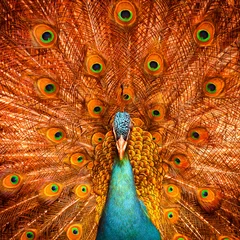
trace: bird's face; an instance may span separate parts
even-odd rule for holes
[[[131,127],[131,122],[130,115],[126,112],[117,112],[114,118],[113,126],[113,130],[115,137],[117,149],[118,149],[119,159],[122,160],[126,149],[127,143],[128,138],[130,133]]]

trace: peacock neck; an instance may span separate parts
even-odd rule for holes
[[[129,240],[141,239],[152,240],[160,240],[160,235],[158,231],[146,214],[144,207],[137,197],[132,168],[127,156],[126,154],[121,162],[118,158],[115,158],[109,188],[106,204],[100,221],[98,231],[97,240],[118,240],[122,239]]]

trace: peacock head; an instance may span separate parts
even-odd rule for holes
[[[127,143],[128,138],[130,133],[131,127],[132,126],[131,123],[130,115],[126,112],[117,112],[114,118],[113,127],[113,132],[115,136],[116,144],[117,147],[120,160],[122,160],[126,149]]]

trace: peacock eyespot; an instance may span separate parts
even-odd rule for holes
[[[160,116],[160,112],[157,110],[153,110],[152,112],[152,116],[156,117]]]
[[[154,60],[148,62],[148,69],[151,71],[156,71],[160,68],[160,64],[156,61],[152,61]]]
[[[72,233],[75,235],[79,234],[79,232],[78,228],[72,228]]]
[[[222,193],[219,189],[215,188],[211,188],[205,187],[207,188],[200,188],[196,189],[196,191],[198,202],[205,211],[210,213],[218,209],[221,205]]]
[[[83,200],[87,198],[91,192],[91,185],[87,183],[83,183],[83,184],[78,185],[74,187],[74,192],[78,198],[84,199]]]
[[[208,195],[208,190],[202,190],[201,195],[204,199],[205,198],[208,197],[209,193]]]
[[[178,158],[175,158],[174,161],[178,166],[181,162],[182,161]]]
[[[56,86],[54,84],[50,83],[51,84],[47,84],[44,89],[45,92],[48,93],[54,93],[56,90]]]
[[[35,236],[34,232],[30,231],[29,230],[26,234],[27,239],[31,239],[30,240],[34,239]]]
[[[190,166],[190,162],[188,157],[187,156],[187,155],[180,153],[176,153],[171,156],[169,160],[171,165],[172,165],[172,167],[178,171],[183,171],[189,167]]]
[[[99,55],[90,55],[86,57],[85,62],[86,69],[88,73],[89,74],[95,77],[99,77],[103,75],[104,74],[106,69],[105,60]]]
[[[206,86],[206,90],[210,93],[216,93],[216,85],[212,83],[208,83]]]
[[[179,213],[178,209],[174,208],[176,209],[171,208],[169,209],[163,209],[165,219],[167,219],[169,223],[174,224],[178,222],[179,217]]]
[[[67,229],[67,233],[66,231],[67,237],[70,240],[80,240],[82,235],[82,225],[78,223],[73,223],[75,224],[71,224]]]
[[[191,133],[191,137],[194,139],[199,139],[200,136],[198,132],[194,131]]]
[[[51,189],[54,193],[58,192],[59,188],[58,186],[54,184],[55,185],[52,185]]]
[[[209,46],[211,45],[214,39],[215,29],[214,25],[210,22],[208,21],[204,21],[198,25],[194,31],[193,36],[193,37],[195,41],[200,47],[204,47]]]
[[[124,94],[123,96],[123,100],[127,101],[131,99],[131,96],[128,94]]]
[[[213,78],[206,80],[203,84],[203,89],[204,95],[206,95],[208,97],[218,97],[222,96],[225,85],[225,83],[223,79],[219,78]]]
[[[53,47],[57,40],[57,35],[53,28],[50,27],[50,26],[43,24],[39,24],[35,26],[32,33],[35,41],[35,46],[36,44],[36,43],[41,47],[48,48]]]
[[[144,71],[149,74],[155,77],[157,77],[163,72],[163,68],[164,64],[163,57],[158,53],[151,53],[145,58],[144,65]]]
[[[164,191],[167,196],[168,197],[172,199],[173,200],[178,199],[176,198],[180,197],[181,192],[180,191],[179,187],[173,184],[163,184]]]
[[[197,32],[197,37],[199,41],[203,42],[207,42],[210,38],[210,33],[208,31],[204,30],[203,31],[202,29]]]
[[[87,187],[86,186],[82,186],[81,190],[82,190],[83,193],[86,193],[87,191]]]
[[[13,175],[11,178],[11,183],[15,185],[19,183],[19,177],[17,175]]]
[[[52,199],[56,199],[61,193],[63,188],[62,184],[55,182],[51,182],[49,183],[45,186],[45,187],[40,190],[40,193],[39,197],[43,199],[47,199],[45,198]]]
[[[58,144],[62,142],[66,139],[66,132],[61,128],[54,127],[49,129],[48,129],[45,134],[46,134],[47,139],[54,143]]]
[[[93,112],[98,114],[101,113],[102,109],[103,108],[99,106],[95,106],[97,107],[94,107],[93,111],[95,111]]]
[[[208,133],[207,129],[206,129],[203,127],[195,127],[197,128],[193,128],[188,131],[187,138],[188,141],[195,144],[203,144],[207,143],[209,137],[209,133]]]
[[[132,1],[122,0],[116,4],[114,12],[114,16],[115,22],[121,26],[125,27],[126,26],[128,27],[133,25],[135,22],[137,18],[137,14],[135,6],[130,2]]]
[[[133,15],[131,11],[129,10],[123,10],[119,12],[118,15],[118,16],[121,21],[128,22],[132,19]]]
[[[149,108],[148,113],[148,117],[149,115],[150,119],[157,122],[158,121],[160,121],[164,120],[165,115],[166,111],[165,106],[162,104],[157,104],[159,105],[155,105]]]
[[[88,114],[89,113],[91,117],[96,118],[101,118],[103,115],[105,111],[105,107],[103,103],[103,102],[99,101],[101,100],[97,100],[93,99],[95,100],[90,100],[87,105],[88,110]]]
[[[103,68],[101,64],[99,63],[94,63],[91,67],[92,72],[96,73],[100,73],[101,72]]]
[[[41,41],[44,43],[51,43],[54,39],[54,33],[52,31],[48,30],[49,31],[45,31],[41,36]]]
[[[83,157],[81,156],[80,157],[79,156],[77,160],[80,164],[83,160]]]
[[[54,136],[55,140],[61,140],[63,137],[63,133],[61,131],[57,131],[59,132],[56,132]]]
[[[92,145],[97,145],[103,142],[104,137],[105,137],[103,133],[100,132],[93,134],[91,141],[92,139]]]
[[[84,166],[87,162],[86,160],[87,158],[85,154],[81,152],[75,152],[77,153],[73,153],[69,158],[69,156],[68,154],[64,160],[64,162],[68,164],[69,162],[73,167],[77,168],[80,168]]]
[[[19,186],[21,186],[23,182],[23,177],[19,174],[9,174],[3,178],[2,183],[5,188],[10,189],[19,189]]]
[[[41,78],[39,79],[38,79],[36,84],[37,86],[38,93],[39,93],[41,97],[50,98],[56,98],[59,90],[59,85],[51,79],[49,78]]]

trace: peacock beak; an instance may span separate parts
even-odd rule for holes
[[[122,135],[120,137],[116,142],[117,150],[118,148],[119,159],[122,160],[126,149],[127,143],[126,139],[125,141]]]

